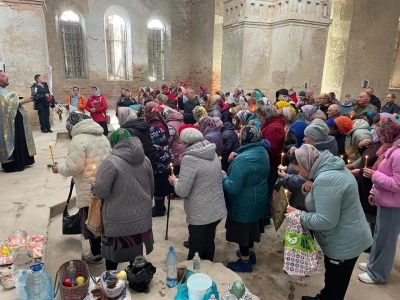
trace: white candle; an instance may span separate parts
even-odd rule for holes
[[[50,142],[49,146],[50,152],[51,153],[52,165],[55,166],[54,156],[53,153],[52,145]]]

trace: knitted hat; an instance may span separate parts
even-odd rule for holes
[[[310,138],[316,142],[325,141],[326,141],[329,133],[329,129],[327,125],[325,123],[321,122],[317,122],[308,126],[307,126],[304,132],[304,136]]]
[[[339,117],[334,120],[336,121],[334,121],[338,128],[338,129],[341,133],[345,133],[345,134],[351,131],[353,127],[353,123],[351,119],[349,117],[345,116],[339,116]]]
[[[300,91],[299,94],[299,96],[305,97],[306,95],[305,91]]]
[[[327,126],[333,128],[334,126],[334,122],[337,117],[335,117],[328,119],[326,122]]]
[[[190,124],[187,124],[180,126],[178,130],[179,137],[180,136],[182,131],[185,129],[186,129],[190,128],[195,129],[199,131],[199,128],[194,125]]]
[[[180,136],[181,141],[190,145],[200,141],[203,141],[204,139],[202,133],[198,130],[194,128],[186,128],[181,131]]]

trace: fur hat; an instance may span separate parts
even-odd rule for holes
[[[200,141],[204,140],[202,133],[197,129],[193,128],[186,128],[181,131],[180,136],[181,141],[190,145]]]
[[[304,136],[310,138],[316,142],[326,141],[328,137],[329,131],[329,129],[327,125],[323,122],[317,122],[308,126],[307,126],[304,132]]]
[[[353,123],[351,119],[349,117],[345,116],[339,116],[334,121],[340,132],[345,134],[349,133],[352,129],[353,127]]]

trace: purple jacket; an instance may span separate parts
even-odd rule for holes
[[[380,164],[377,171],[372,176],[373,187],[370,192],[374,197],[376,205],[387,207],[400,207],[400,145],[394,145],[384,153],[385,157]]]
[[[205,139],[212,143],[214,143],[216,146],[216,152],[219,157],[222,155],[223,145],[223,139],[222,134],[219,129],[219,128],[214,127],[216,128],[211,128],[205,131],[204,135],[203,133],[204,139]]]
[[[170,136],[172,137],[171,146],[171,151],[174,157],[174,165],[176,166],[180,165],[179,158],[180,155],[184,152],[184,148],[181,142],[179,137],[178,130],[180,126],[184,125],[183,121],[184,117],[182,113],[178,112],[173,112],[175,113],[172,113],[167,117],[165,121],[169,128]]]

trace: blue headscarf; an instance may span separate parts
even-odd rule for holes
[[[95,88],[96,88],[96,94],[95,92],[94,96],[100,96],[101,92],[99,88],[100,87],[94,86],[93,85],[92,89]]]
[[[304,132],[306,128],[309,125],[305,122],[301,121],[295,121],[290,127],[289,131],[295,135],[297,140],[295,146],[296,148],[300,148],[304,141]]]

